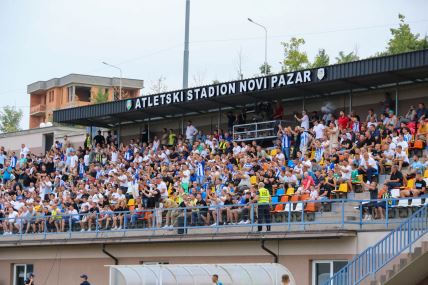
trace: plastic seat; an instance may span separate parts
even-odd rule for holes
[[[404,208],[409,207],[408,203],[408,199],[400,199],[398,203],[397,207]]]
[[[400,189],[391,189],[391,196],[392,198],[396,198],[400,197]]]
[[[295,210],[294,208],[293,212],[302,212],[303,208],[303,204],[302,202],[298,202],[296,205]]]
[[[283,211],[287,213],[290,211],[292,203],[287,203],[285,206]]]
[[[347,193],[348,191],[348,187],[347,183],[342,183],[339,185],[339,189],[335,192],[340,192]]]
[[[424,178],[428,178],[428,170],[427,168],[424,172]]]
[[[285,204],[277,204],[276,206],[275,204],[275,209],[272,211],[270,212],[274,213],[278,213],[283,211],[284,210],[284,206],[288,205],[290,204],[283,205]],[[288,202],[288,198],[290,197],[286,196],[282,196],[280,201],[281,203],[285,203]]]
[[[131,198],[131,200],[130,198],[127,204],[129,206],[135,206],[135,199]]]
[[[414,207],[421,207],[422,205],[422,199],[420,198],[414,198],[416,199],[412,199],[412,201],[411,206]]]
[[[286,194],[287,196],[291,196],[294,195],[295,189],[292,187],[291,187],[287,189]]]
[[[285,194],[285,190],[282,188],[278,189],[277,188],[276,194],[277,196],[281,196]]]
[[[306,206],[304,210],[306,212],[316,212],[316,206],[315,202],[308,202],[306,205]]]
[[[270,201],[274,204],[278,203],[279,199],[278,201],[278,196],[272,196],[272,201]]]

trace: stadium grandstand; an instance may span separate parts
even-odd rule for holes
[[[86,126],[91,129],[82,145],[59,139],[42,155],[32,152],[23,141],[19,151],[0,150],[0,284],[9,284],[34,270],[40,280],[50,280],[45,284],[55,284],[58,273],[66,284],[85,271],[95,284],[108,284],[108,265],[139,265],[230,263],[281,263],[292,274],[296,284],[399,284],[426,284],[427,233],[428,133],[428,49],[412,52],[293,72],[239,80],[92,105],[53,111],[53,124]],[[103,128],[91,137],[92,129]],[[126,268],[118,267],[117,272],[126,272]]]

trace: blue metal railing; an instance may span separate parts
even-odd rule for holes
[[[395,207],[400,200],[410,201],[406,199],[361,200],[343,199],[285,202],[272,203],[268,217],[257,217],[257,204],[177,208],[136,209],[132,211],[116,212],[109,210],[98,213],[73,214],[59,213],[55,216],[45,216],[39,213],[35,216],[11,219],[7,218],[0,219],[0,240],[4,237],[15,239],[23,239],[35,237],[46,239],[48,235],[57,235],[62,234],[61,238],[74,238],[77,233],[87,234],[91,233],[97,236],[111,232],[120,232],[125,236],[129,232],[143,231],[150,232],[152,236],[163,236],[167,233],[175,230],[179,234],[196,234],[204,230],[209,233],[214,233],[233,228],[238,229],[242,232],[255,232],[259,226],[263,226],[264,231],[268,225],[275,231],[285,232],[290,231],[319,230],[319,225],[323,225],[323,229],[362,229],[370,225],[388,229],[393,225],[399,224],[403,221],[399,211],[403,212],[407,216],[421,207],[421,199],[410,199],[413,203],[405,207]],[[384,219],[363,220],[363,213],[367,213],[383,202],[387,205]],[[312,211],[307,206],[313,202]],[[329,216],[328,211],[334,212]]]
[[[369,276],[374,277],[376,273],[392,260],[408,249],[410,253],[414,243],[428,232],[428,206],[426,203],[412,215],[393,230],[381,240],[373,246],[368,248],[357,256],[344,267],[323,284],[326,285],[353,285],[358,284]]]

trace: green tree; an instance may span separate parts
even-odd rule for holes
[[[318,53],[315,57],[313,62],[311,65],[312,68],[316,68],[325,66],[329,65],[329,61],[330,59],[328,55],[325,50],[326,49],[320,49],[319,48]]]
[[[23,114],[22,110],[18,110],[14,107],[10,106],[6,105],[8,106],[3,107],[3,109],[0,113],[0,131],[3,133],[13,132],[21,130],[19,125],[22,118]]]
[[[336,58],[335,56],[336,62],[336,63],[340,64],[341,63],[345,63],[359,60],[359,56],[353,51],[347,54],[344,53],[346,52],[340,51],[338,56]]]
[[[305,40],[302,38],[297,38],[293,37],[289,42],[282,42],[281,44],[284,49],[284,59],[282,63],[282,72],[289,72],[299,70],[306,68],[309,64],[308,55],[304,52],[300,51],[300,47],[305,44]]]
[[[271,74],[271,66],[267,63],[263,63],[265,64],[262,64],[259,68],[261,74],[267,75]]]
[[[103,92],[102,88],[98,88],[98,92],[96,96],[94,98],[93,103],[96,104],[104,103],[109,101],[109,96],[108,92]]]
[[[398,28],[391,28],[390,31],[392,36],[388,43],[387,47],[386,52],[381,54],[388,55],[400,53],[412,51],[428,48],[428,36],[421,38],[417,32],[416,34],[412,33],[410,26],[405,21],[405,16],[399,13],[398,17],[400,22]]]

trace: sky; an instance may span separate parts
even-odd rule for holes
[[[21,128],[28,129],[29,96],[26,92],[27,85],[36,81],[49,79],[75,73],[113,77],[119,77],[118,71],[102,64],[102,60],[118,66],[123,69],[123,77],[141,79],[145,81],[144,93],[150,93],[150,88],[160,77],[164,78],[168,90],[180,89],[182,85],[184,38],[185,0],[0,0],[0,108],[10,104],[24,111]],[[334,0],[262,0],[191,0],[190,30],[189,86],[209,84],[214,80],[225,81],[237,79],[239,61],[244,78],[255,76],[264,60],[264,30],[249,22],[247,17],[267,27],[268,33],[268,60],[273,72],[280,72],[283,53],[281,42],[288,41],[292,36],[305,38],[306,43],[303,47],[311,60],[321,47],[329,54],[332,64],[339,51],[351,52],[355,50],[362,59],[385,49],[390,35],[389,28],[398,26],[398,13],[404,14],[413,31],[424,35],[428,33],[428,0],[356,0],[352,1]]]

